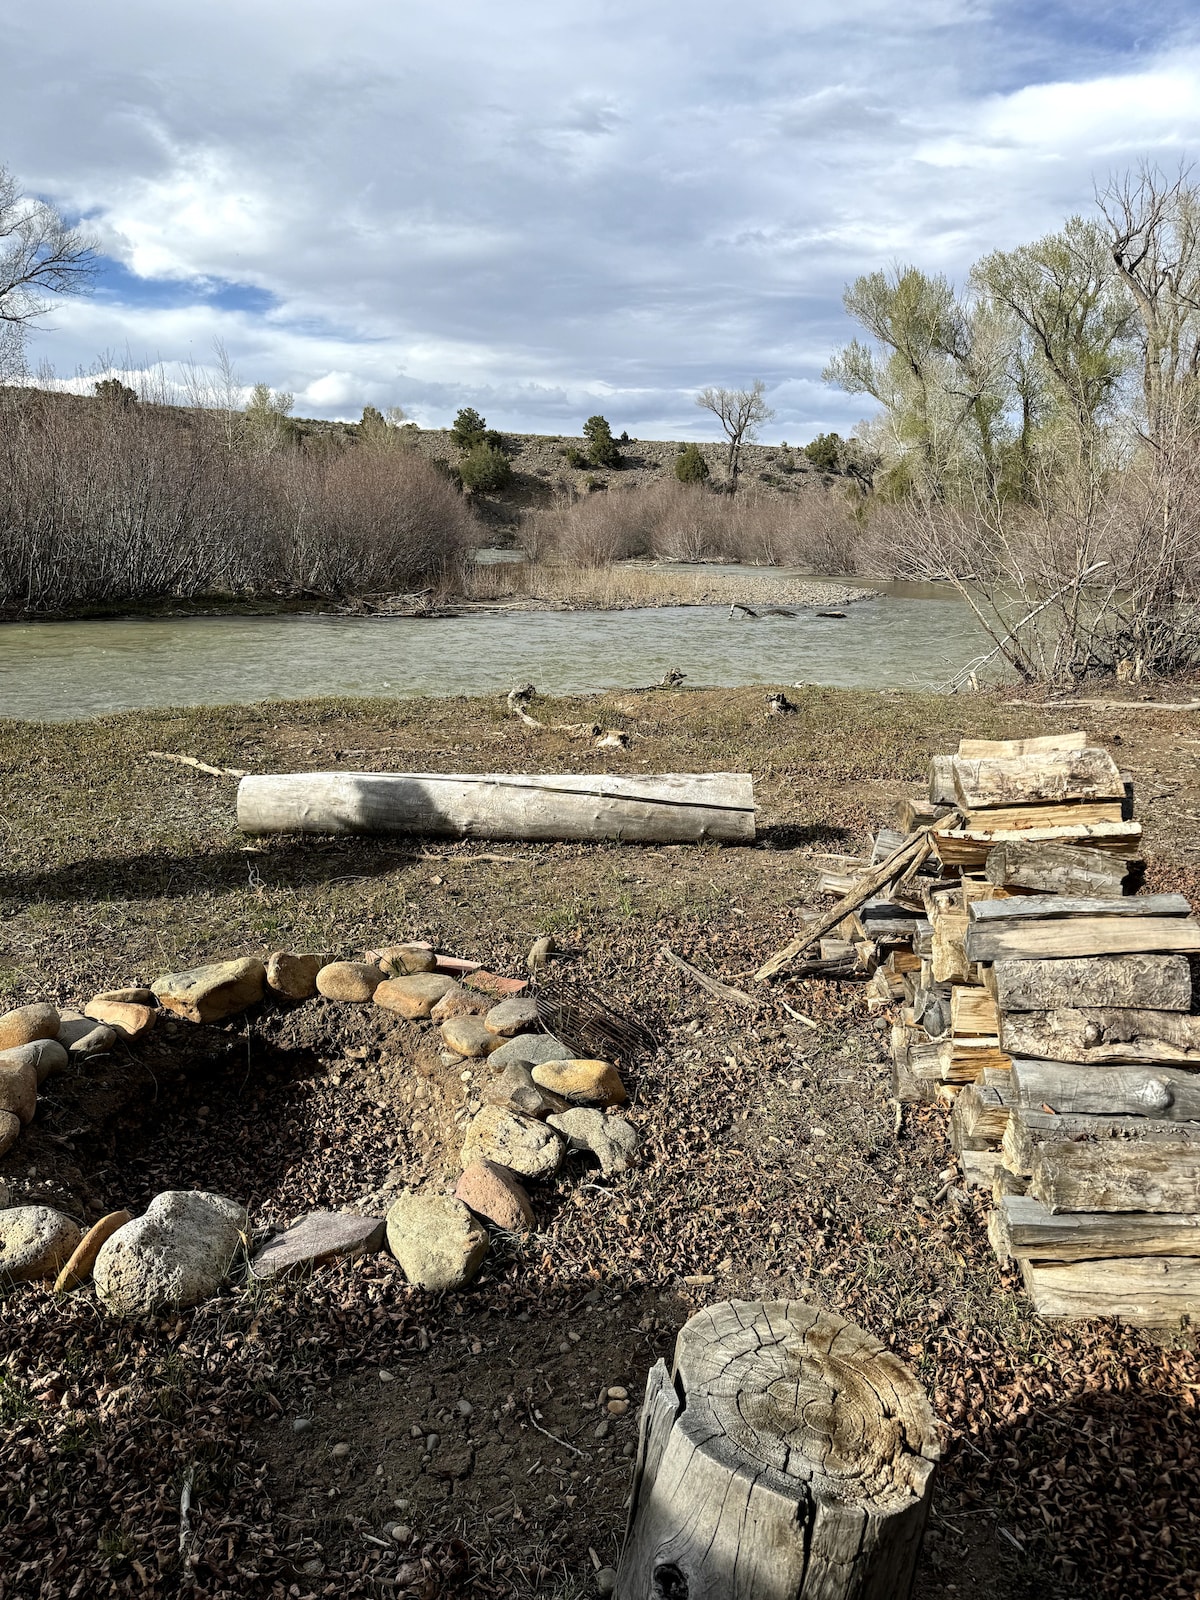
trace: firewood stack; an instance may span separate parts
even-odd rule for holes
[[[873,1004],[903,994],[893,1033],[894,1091],[899,1101],[935,1100],[949,1109],[951,1139],[970,1181],[993,1189],[988,1235],[999,1258],[1018,1260],[1036,1311],[1048,1317],[1116,1316],[1131,1322],[1162,1325],[1200,1314],[1200,1019],[1196,978],[1200,927],[1183,895],[1139,895],[1141,826],[1132,819],[1132,790],[1108,752],[1075,734],[1020,741],[963,741],[958,755],[933,758],[929,805],[907,800],[897,820],[905,836],[927,826],[931,853],[900,890],[894,913],[906,913],[919,893],[926,914],[905,943],[894,943],[873,985]],[[874,916],[883,923],[888,902],[875,901]]]

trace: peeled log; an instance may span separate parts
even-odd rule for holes
[[[752,843],[755,836],[753,781],[748,774],[721,773],[650,776],[482,774],[307,773],[245,777],[238,786],[238,823],[244,833],[397,834],[537,840],[615,839],[632,842],[689,842]]]
[[[1193,982],[1189,961],[1184,955],[1132,954],[1121,956],[1028,960],[1002,959],[983,969],[985,983],[1003,1011],[1045,1011],[1059,1008],[1102,1007],[1187,1012],[1192,1008]]]
[[[660,1360],[649,1374],[628,1530],[614,1593],[622,1600],[894,1600],[910,1595],[929,1500],[932,1468],[940,1449],[928,1398],[906,1367],[876,1339],[842,1319],[795,1302],[731,1302],[708,1307],[690,1319],[677,1338],[673,1375]]]

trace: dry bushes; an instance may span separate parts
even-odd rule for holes
[[[243,450],[218,413],[99,398],[89,401],[37,391],[10,390],[0,393],[0,606],[11,611],[47,614],[80,605],[214,594],[286,594],[306,591],[327,595],[442,585],[471,539],[475,521],[452,486],[417,454],[376,445],[348,445],[310,455],[294,449],[272,453]]]

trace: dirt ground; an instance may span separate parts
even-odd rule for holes
[[[619,1550],[644,1377],[691,1311],[725,1297],[801,1297],[853,1318],[889,1342],[928,1385],[947,1438],[917,1590],[918,1597],[1195,1596],[1200,1565],[1200,1466],[1194,1441],[1200,1370],[1192,1336],[1040,1323],[985,1245],[982,1200],[959,1186],[939,1113],[909,1113],[899,1139],[887,1095],[886,1032],[853,985],[791,983],[751,1013],[721,1006],[660,960],[663,943],[735,985],[788,936],[827,853],[858,852],[897,798],[920,790],[929,755],[969,734],[1010,736],[1085,725],[1131,769],[1147,834],[1148,886],[1200,895],[1200,718],[1139,708],[1088,713],[909,695],[800,690],[795,718],[766,718],[762,691],[620,695],[550,704],[546,719],[628,726],[631,749],[602,753],[609,771],[752,770],[761,811],[754,849],[243,839],[234,828],[233,784],[151,759],[165,749],[244,769],[599,770],[600,751],[513,723],[499,701],[328,702],[128,716],[75,725],[0,724],[0,1002],[70,1001],[200,961],[291,946],[349,957],[377,943],[420,937],[514,974],[541,932],[580,950],[569,971],[651,1025],[660,1049],[624,1066],[645,1148],[640,1170],[604,1181],[580,1161],[533,1193],[539,1229],[525,1241],[498,1235],[479,1280],[459,1296],[414,1292],[381,1255],[268,1289],[234,1289],[197,1310],[142,1324],[114,1325],[86,1292],[61,1300],[40,1287],[14,1287],[0,1312],[0,1596],[585,1595]],[[438,1187],[451,1178],[480,1068],[442,1063],[432,1030],[363,1008],[319,1003],[262,1009],[219,1028],[162,1025],[142,1048],[48,1083],[36,1121],[0,1165],[15,1204],[44,1198],[86,1218],[191,1184],[237,1196],[261,1227],[317,1206],[376,1205],[396,1183]],[[628,1389],[629,1414],[610,1417],[600,1391]],[[181,1491],[192,1502],[181,1552]]]

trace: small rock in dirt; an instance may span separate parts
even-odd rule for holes
[[[85,1008],[85,1014],[88,1018],[111,1027],[119,1038],[131,1041],[146,1034],[154,1027],[158,1009],[139,1004],[101,999],[93,999]]]
[[[549,1093],[534,1082],[530,1066],[520,1062],[509,1062],[500,1075],[487,1085],[483,1093],[484,1103],[502,1106],[530,1117],[544,1118],[552,1113],[568,1109],[568,1102],[558,1096]]]
[[[307,1417],[299,1416],[292,1419],[292,1431],[296,1434],[301,1434],[311,1431],[313,1424],[312,1420]]]
[[[625,1104],[627,1093],[615,1067],[606,1061],[573,1059],[569,1060],[544,1060],[533,1067],[532,1077],[540,1086],[573,1102],[582,1102],[603,1106]]]
[[[112,1003],[153,1007],[158,1003],[152,988],[132,986],[111,991],[105,991],[94,996],[92,1000]]]
[[[463,1170],[478,1161],[488,1161],[528,1178],[549,1177],[561,1164],[565,1146],[558,1133],[542,1122],[517,1115],[499,1106],[485,1105],[468,1126],[462,1153]]]
[[[621,1399],[611,1399],[606,1404],[606,1408],[610,1415],[617,1417],[625,1416],[629,1409],[629,1405],[627,1400]]]
[[[489,1009],[484,1019],[486,1028],[493,1034],[507,1038],[511,1038],[536,1025],[538,1021],[537,1007],[534,998],[521,996],[505,1000]]]
[[[470,993],[455,981],[454,986],[446,991],[432,1008],[429,1014],[432,1021],[440,1024],[454,1017],[483,1015],[490,1007],[490,1001],[484,996]]]
[[[486,1056],[498,1048],[498,1041],[495,1035],[488,1030],[483,1019],[476,1016],[460,1016],[452,1018],[441,1024],[440,1031],[445,1044],[460,1057],[475,1058]]]
[[[334,1459],[341,1460],[345,1459],[350,1454],[350,1447],[348,1443],[344,1442],[338,1442],[332,1447],[331,1454]]]
[[[507,1169],[489,1161],[476,1161],[466,1168],[456,1185],[455,1196],[477,1214],[507,1232],[517,1232],[533,1228],[535,1224],[534,1212],[526,1192]]]
[[[408,1544],[412,1537],[412,1527],[402,1523],[394,1523],[389,1526],[390,1537],[398,1544]]]
[[[0,1067],[17,1067],[27,1064],[33,1067],[36,1083],[39,1088],[48,1077],[67,1068],[68,1053],[59,1039],[42,1039],[29,1044],[0,1052]]]
[[[5,1110],[0,1110],[0,1156],[5,1155],[16,1141],[22,1124],[20,1119],[15,1113]],[[7,1186],[0,1186],[3,1190],[3,1198],[0,1202],[0,1206],[6,1206],[8,1194]]]
[[[91,1277],[95,1261],[102,1246],[113,1233],[133,1219],[130,1212],[122,1210],[110,1213],[102,1217],[86,1232],[60,1272],[54,1286],[56,1293],[64,1293],[79,1287]]]
[[[465,1418],[470,1418],[474,1412],[473,1404],[464,1398],[460,1398],[456,1404],[456,1409],[459,1415]]]
[[[93,1273],[99,1299],[106,1308],[117,1315],[145,1315],[161,1310],[191,1307],[215,1293],[225,1279],[248,1225],[247,1213],[240,1204],[223,1196],[199,1191],[167,1191],[154,1197],[144,1214],[121,1227],[102,1245]]]
[[[251,957],[215,963],[162,977],[152,986],[161,1007],[189,1022],[212,1023],[242,1011],[263,998],[266,981],[266,969],[262,961]]]
[[[387,1213],[387,1242],[411,1284],[434,1291],[462,1287],[476,1275],[486,1255],[489,1242],[487,1231],[460,1201],[446,1194],[418,1194],[408,1189],[399,1196]]]
[[[365,1003],[372,999],[383,980],[383,975],[379,968],[369,963],[351,962],[333,962],[321,968],[316,977],[317,991],[324,997],[334,1001],[346,1003]]]
[[[452,1481],[462,1480],[470,1475],[474,1464],[474,1453],[470,1445],[462,1444],[438,1451],[428,1469],[432,1476]]]
[[[7,1278],[15,1282],[30,1281],[55,1275],[80,1242],[80,1229],[72,1219],[47,1206],[33,1205],[0,1210],[0,1279]]]
[[[596,1426],[593,1431],[595,1439],[603,1439],[607,1437],[610,1430],[610,1423],[606,1420],[601,1420]]]
[[[428,945],[414,944],[404,944],[384,948],[372,953],[385,975],[391,977],[420,974],[433,971],[438,963],[436,953]]]
[[[411,1020],[428,1017],[433,1006],[449,991],[458,987],[455,980],[446,974],[425,973],[385,980],[380,983],[374,994],[375,1004]]]
[[[322,965],[321,957],[315,954],[277,951],[269,955],[266,965],[266,983],[271,990],[287,998],[299,1001],[311,998],[316,993],[316,979]]]
[[[37,1078],[36,1069],[32,1061],[24,1059],[7,1063],[0,1060],[0,1111],[12,1113],[25,1125],[32,1120],[36,1106],[37,1094]]]
[[[612,1400],[628,1400],[628,1392],[626,1388],[622,1386],[609,1386],[606,1392],[607,1399]]]
[[[603,1567],[596,1572],[595,1579],[598,1594],[605,1597],[610,1596],[615,1592],[617,1581],[617,1571],[610,1567]]]
[[[274,1278],[300,1267],[316,1267],[338,1256],[355,1256],[378,1251],[382,1247],[385,1225],[383,1218],[346,1213],[314,1212],[299,1217],[287,1229],[271,1238],[253,1258],[250,1270],[253,1277],[263,1279]]]
[[[495,1065],[504,1066],[511,1062],[523,1062],[530,1066],[547,1061],[567,1059],[570,1054],[566,1046],[552,1035],[526,1033],[509,1041],[493,1054],[492,1060]]]
[[[60,1024],[60,1016],[56,1007],[47,1003],[38,1003],[24,1006],[0,1015],[0,1050],[21,1046],[41,1039],[57,1037]]]
[[[81,1060],[109,1052],[115,1047],[118,1037],[116,1030],[110,1025],[89,1018],[78,1012],[66,1011],[62,1015],[57,1042],[63,1045],[72,1059]]]
[[[632,1168],[641,1141],[638,1132],[625,1118],[605,1115],[598,1110],[583,1108],[574,1108],[548,1118],[549,1124],[567,1138],[570,1148],[588,1150],[599,1158],[602,1171],[606,1176]]]
[[[540,971],[546,964],[548,958],[555,948],[554,938],[550,935],[546,935],[537,939],[530,948],[526,961],[527,968],[532,974]]]

